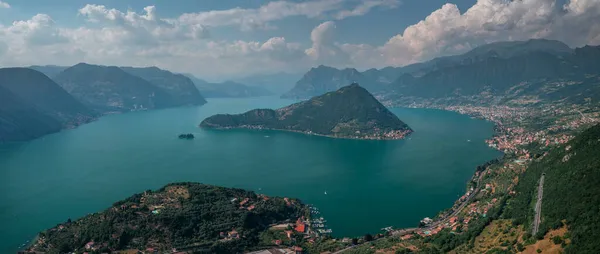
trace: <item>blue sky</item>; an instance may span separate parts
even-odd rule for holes
[[[143,12],[143,8],[150,5],[156,6],[158,14],[163,17],[175,17],[183,13],[230,9],[238,7],[245,8],[257,8],[269,1],[251,0],[180,0],[174,1],[110,0],[85,2],[80,0],[3,0],[12,6],[11,11],[4,11],[0,17],[0,22],[5,24],[17,20],[26,20],[39,13],[49,14],[59,26],[76,27],[84,24],[84,19],[77,15],[77,11],[89,3],[101,4],[106,6],[124,11],[131,10],[138,12]],[[349,43],[383,44],[391,37],[401,32],[408,26],[416,23],[447,2],[446,0],[407,0],[402,2],[400,8],[384,9],[340,21],[337,33],[340,40]],[[215,31],[214,36],[220,39],[264,40],[276,36],[283,36],[291,40],[308,43],[311,39],[306,36],[316,26],[324,20],[297,17],[279,21],[278,26],[282,29],[275,31],[254,31],[250,33],[239,33],[234,29],[226,29],[230,31]],[[453,1],[463,12],[474,4],[477,0],[458,0]]]
[[[116,0],[95,1],[89,0],[0,0],[0,66],[24,66],[34,64],[49,64],[68,65],[84,62],[107,65],[157,66],[179,72],[190,72],[209,79],[282,71],[302,72],[313,66],[321,64],[362,69],[389,66],[400,66],[441,56],[462,53],[482,44],[498,41],[544,38],[561,40],[573,47],[600,43],[600,0],[523,0],[519,1],[491,0],[289,0],[270,1],[246,0],[188,0],[166,1]]]

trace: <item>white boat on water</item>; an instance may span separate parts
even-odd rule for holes
[[[327,192],[325,190],[324,194],[327,195]]]

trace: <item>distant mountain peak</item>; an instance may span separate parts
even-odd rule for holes
[[[374,92],[380,90],[386,82],[378,78],[374,78],[370,76],[366,76],[354,68],[348,68],[340,69],[321,65],[317,68],[313,68],[300,79],[293,88],[282,96],[284,98],[309,98],[313,96],[336,90],[350,83],[359,83],[365,88],[371,92]]]
[[[344,91],[349,90],[359,89],[363,91],[368,93],[368,91],[362,87],[361,87],[359,83],[355,82],[354,82],[349,85],[341,88],[340,91]]]

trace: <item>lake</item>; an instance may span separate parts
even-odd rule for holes
[[[0,145],[0,253],[14,253],[20,245],[33,238],[39,231],[65,221],[108,208],[114,202],[148,189],[157,189],[170,182],[187,181],[248,189],[269,195],[295,197],[318,207],[336,236],[359,236],[369,233],[376,233],[385,226],[404,227],[416,226],[420,219],[437,215],[439,211],[450,207],[457,198],[465,192],[466,184],[478,165],[502,155],[488,147],[483,141],[493,135],[493,124],[452,112],[426,109],[391,109],[415,131],[409,139],[392,141],[369,141],[336,139],[286,132],[242,130],[219,131],[198,129],[197,125],[205,118],[216,113],[239,113],[255,108],[275,108],[291,104],[290,100],[266,97],[247,99],[212,99],[205,106],[179,108],[106,116],[95,122],[25,143]],[[190,132],[195,134],[195,140],[179,140],[176,135]]]

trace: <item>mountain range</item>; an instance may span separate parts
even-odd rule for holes
[[[253,129],[265,129],[291,131],[340,138],[369,139],[401,139],[410,133],[411,129],[386,108],[365,89],[355,83],[351,85],[343,87],[338,90],[275,110],[269,109],[255,109],[239,115],[220,114],[209,117],[200,123],[200,127],[219,129],[234,129],[238,128]]]
[[[313,68],[286,93],[281,97],[303,99],[337,89],[352,82],[356,81],[383,100],[390,101],[400,105],[409,105],[416,102],[459,103],[522,103],[526,100],[530,103],[563,100],[578,102],[600,99],[599,78],[600,71],[596,67],[600,62],[600,46],[588,46],[572,49],[562,42],[550,40],[534,39],[527,41],[505,42],[493,43],[481,46],[461,55],[437,58],[426,62],[400,67],[388,67],[381,69],[371,69],[361,72],[354,69],[340,69],[324,66]]]
[[[125,112],[137,110],[155,109],[188,105],[201,105],[207,102],[189,78],[183,75],[173,73],[153,67],[145,68],[102,66],[81,63],[71,67],[53,66],[33,66],[29,68],[8,68],[0,69],[0,96],[2,100],[0,104],[0,142],[25,141],[59,131],[64,128],[71,128],[91,121],[103,114],[113,112]]]
[[[526,41],[492,43],[478,47],[464,54],[437,58],[426,62],[400,67],[390,67],[360,71],[351,68],[339,69],[322,65],[311,69],[298,80],[293,88],[284,94],[283,98],[305,99],[337,90],[354,82],[358,83],[387,105],[406,106],[420,106],[470,104],[489,105],[535,105],[548,102],[559,103],[596,103],[600,97],[600,46],[587,46],[573,49],[558,41],[535,39]],[[4,68],[0,73],[0,84],[3,94],[1,113],[2,141],[26,140],[91,121],[101,114],[173,107],[187,105],[201,105],[207,102],[203,97],[243,97],[271,95],[264,87],[276,87],[273,91],[287,87],[295,74],[279,73],[268,75],[258,75],[244,79],[245,85],[235,81],[212,83],[186,75],[177,74],[154,67],[143,68],[103,66],[82,63],[71,67],[57,66],[32,66],[28,68]]]
[[[66,69],[54,78],[59,85],[76,98],[95,110],[102,112],[125,112],[133,110],[163,108],[176,105],[171,95],[144,79],[130,74],[118,67],[112,66],[101,66],[81,63]]]

